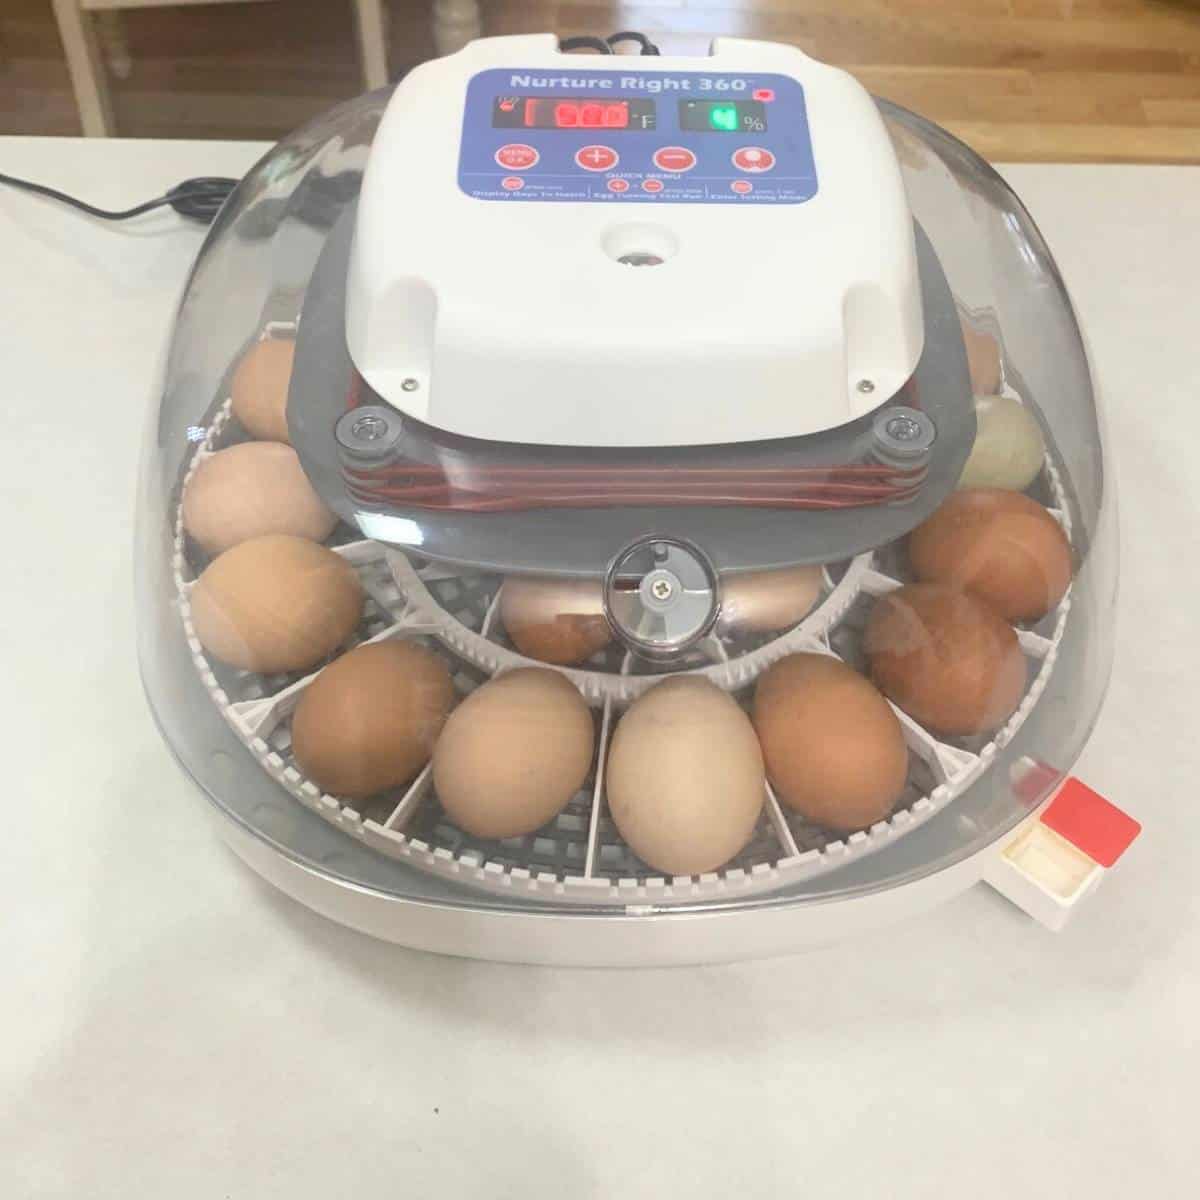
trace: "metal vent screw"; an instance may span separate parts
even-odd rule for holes
[[[368,415],[360,417],[353,422],[351,432],[355,437],[364,441],[374,441],[384,436],[388,430],[388,425],[386,421],[376,416]]]
[[[406,392],[412,392],[417,390],[420,385],[418,379],[411,377],[406,377],[401,383],[402,390]]]
[[[349,410],[336,423],[334,433],[343,461],[356,464],[368,463],[377,464],[388,458],[402,440],[404,433],[403,421],[399,413],[378,404]]]
[[[869,394],[873,393],[875,389],[875,383],[871,380],[865,378],[858,381],[857,386],[858,393]]]
[[[922,427],[917,421],[908,416],[897,416],[890,419],[886,425],[886,432],[897,441],[910,442],[921,437],[923,432]]]
[[[876,415],[873,424],[874,445],[873,456],[878,461],[908,468],[927,460],[937,436],[936,426],[927,414],[920,410],[904,406],[892,406],[881,409]]]

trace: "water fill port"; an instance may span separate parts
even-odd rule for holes
[[[679,250],[678,240],[671,231],[662,226],[645,223],[631,223],[615,226],[604,233],[601,244],[605,253],[620,264],[630,266],[654,266],[663,264],[675,255]]]

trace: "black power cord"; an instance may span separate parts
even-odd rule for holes
[[[619,43],[631,41],[638,43],[641,48],[640,53],[643,57],[649,55],[656,56],[661,55],[658,46],[651,42],[645,34],[635,31],[620,31],[609,36],[606,41],[610,48]]]
[[[68,194],[42,184],[0,173],[0,183],[59,201],[99,219],[117,221],[129,219],[168,205],[185,218],[206,224],[211,223],[224,202],[239,182],[235,179],[219,177],[202,177],[185,180],[161,196],[125,210],[108,210],[99,208]]]
[[[98,219],[116,221],[127,220],[168,205],[184,218],[206,224],[211,223],[239,181],[231,178],[217,177],[201,177],[185,180],[161,196],[124,210],[108,210],[97,207],[59,190],[29,180],[0,173],[0,183],[64,203]],[[640,45],[640,55],[660,55],[660,49],[641,32],[625,30],[617,32],[605,38],[594,36],[569,37],[560,41],[561,51],[568,52],[587,49],[606,55],[615,54],[614,46],[624,42],[634,42]]]
[[[660,55],[660,49],[642,33],[634,31],[621,31],[604,38],[588,35],[565,38],[560,41],[560,49],[564,52],[572,52],[577,50],[588,49],[601,54],[615,54],[614,47],[619,43],[632,41],[640,45],[640,55]]]

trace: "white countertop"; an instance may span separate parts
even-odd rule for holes
[[[1089,334],[1107,401],[1124,536],[1119,644],[1110,698],[1077,771],[1145,823],[1145,834],[1063,935],[1048,935],[984,887],[895,930],[790,959],[704,969],[628,972],[537,969],[436,958],[371,941],[316,917],[260,882],[213,838],[200,801],[161,743],[140,693],[133,642],[131,520],[140,435],[178,291],[202,234],[169,213],[115,227],[0,187],[0,352],[5,430],[0,435],[0,512],[7,550],[0,627],[5,690],[0,709],[8,818],[0,848],[4,985],[0,989],[0,1189],[6,1197],[314,1198],[389,1195],[570,1200],[677,1196],[922,1198],[1181,1197],[1195,1193],[1200,1157],[1190,1098],[1200,1076],[1200,837],[1195,816],[1200,744],[1195,724],[1200,496],[1196,282],[1200,275],[1200,168],[1016,166],[1005,170],[1054,247]],[[264,147],[249,144],[0,139],[0,167],[118,207],[148,197],[190,175],[241,174]]]

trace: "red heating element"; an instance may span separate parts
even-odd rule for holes
[[[600,508],[614,506],[676,507],[687,506],[746,507],[821,510],[861,507],[910,499],[919,489],[925,470],[905,472],[892,467],[869,463],[824,467],[747,468],[607,466],[594,465],[480,465],[458,470],[421,462],[401,461],[371,470],[346,468],[345,481],[351,497],[363,504],[421,508],[428,511],[487,512],[523,511],[542,508]]]

